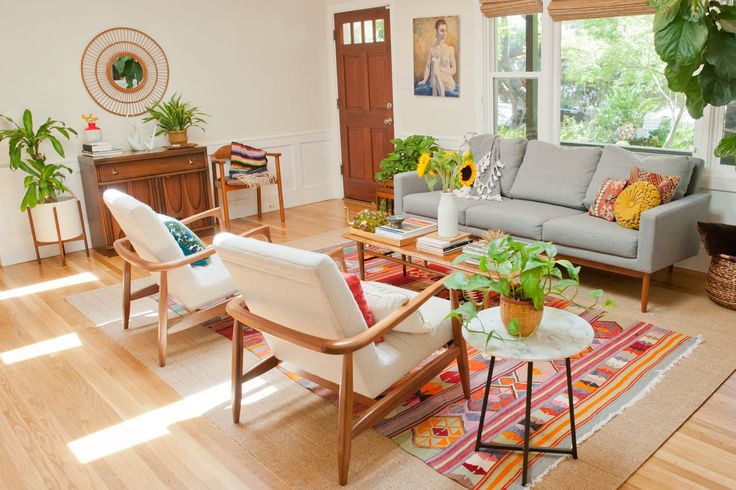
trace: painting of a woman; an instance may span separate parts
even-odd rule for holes
[[[457,32],[457,16],[450,17],[414,19],[414,61],[415,95],[458,97],[459,93],[458,81],[457,58],[458,41]]]

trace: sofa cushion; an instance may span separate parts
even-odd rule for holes
[[[469,208],[466,212],[466,226],[484,229],[500,229],[515,236],[537,240],[542,239],[542,225],[548,220],[561,217],[581,214],[581,211],[560,206],[532,201],[518,200],[506,200],[501,202],[487,203]]]
[[[638,243],[638,231],[622,227],[615,223],[604,220],[585,214],[579,214],[574,216],[561,217],[547,221],[543,226],[543,239],[561,245],[629,258],[636,258]]]
[[[521,166],[524,158],[528,143],[526,139],[522,138],[517,138],[513,139],[502,139],[500,145],[500,158],[503,166],[500,179],[502,196],[509,197],[511,189]]]
[[[524,199],[582,209],[585,196],[601,155],[601,149],[589,147],[563,147],[540,141],[530,141],[527,146],[523,162],[519,170],[510,192],[511,197],[515,199]],[[600,189],[600,182],[595,190]]]
[[[426,192],[406,195],[403,200],[403,212],[409,214],[437,219],[437,213],[441,191],[435,191],[431,192]],[[458,223],[465,226],[466,218],[466,211],[468,208],[482,204],[487,201],[458,197],[456,197],[456,201],[458,210]]]
[[[686,156],[672,155],[648,155],[640,154],[612,145],[605,145],[600,160],[589,186],[585,198],[585,206],[589,208],[606,177],[616,180],[627,179],[630,175],[633,167],[637,166],[643,171],[656,173],[669,176],[679,176],[680,180],[676,188],[673,201],[684,196],[690,182],[695,164],[695,160]]]

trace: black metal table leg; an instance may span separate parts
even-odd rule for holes
[[[530,420],[531,414],[532,389],[533,377],[533,362],[528,362],[527,385],[525,405],[524,441],[523,454],[523,467],[522,486],[526,486],[527,480],[528,463],[530,446],[530,436],[531,424]]]
[[[572,452],[572,456],[575,460],[578,458],[577,451],[576,432],[574,413],[574,406],[572,386],[571,373],[571,364],[569,356],[566,360],[566,369],[567,383],[569,406],[570,424],[571,430]]]
[[[485,387],[485,392],[477,435],[475,449],[477,452],[481,447],[481,439],[485,418],[492,379],[494,369],[495,361],[495,356],[491,357],[488,375]]]

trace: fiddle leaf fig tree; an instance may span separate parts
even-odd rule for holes
[[[705,105],[724,106],[736,98],[736,7],[716,1],[698,0],[649,0],[649,5],[655,9],[653,28],[655,49],[660,58],[667,63],[664,73],[671,91],[685,93],[687,110],[694,119],[702,118]],[[736,156],[736,134],[723,138],[714,154],[719,157]]]

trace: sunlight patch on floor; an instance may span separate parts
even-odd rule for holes
[[[68,447],[81,463],[88,463],[169,434],[169,427],[176,423],[201,416],[209,410],[229,401],[231,397],[231,382],[227,381],[191,395],[171,404],[135,417],[68,443]],[[244,398],[250,403],[278,391],[275,387],[264,387],[266,382],[261,379],[255,379],[243,384],[243,393],[254,392]]]
[[[28,295],[62,288],[89,282],[97,281],[98,277],[94,274],[90,272],[86,272],[53,280],[42,282],[8,290],[0,291],[0,301],[11,299]]]
[[[83,345],[76,332],[66,335],[38,342],[30,345],[0,353],[0,360],[4,364],[8,365],[47,355],[73,348]]]

